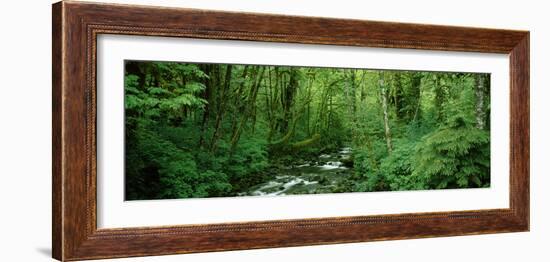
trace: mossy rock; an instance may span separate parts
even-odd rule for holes
[[[354,164],[354,162],[353,157],[348,157],[350,158],[343,158],[340,160],[344,166],[349,168],[353,168]]]

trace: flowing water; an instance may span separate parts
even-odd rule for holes
[[[275,178],[267,182],[252,187],[246,192],[240,195],[263,196],[276,196],[294,194],[303,194],[326,193],[333,192],[339,182],[349,178],[353,172],[352,168],[345,165],[345,163],[350,163],[350,159],[352,152],[352,148],[346,147],[336,152],[319,155],[316,159],[305,161],[288,166],[281,167],[277,172]]]

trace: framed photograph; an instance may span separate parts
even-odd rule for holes
[[[338,243],[529,231],[529,32],[506,30],[213,11],[64,1],[53,5],[53,257],[62,261]]]

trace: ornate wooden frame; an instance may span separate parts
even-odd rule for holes
[[[53,257],[62,261],[228,250],[368,241],[525,231],[529,231],[529,32],[503,30],[306,17],[210,11],[187,9],[72,2],[58,2],[53,5],[53,116],[52,120],[53,130]],[[281,42],[455,51],[466,51],[510,54],[510,208],[472,211],[421,213],[271,221],[264,222],[234,223],[115,229],[97,229],[96,224],[96,42],[98,34],[114,34],[183,37]]]

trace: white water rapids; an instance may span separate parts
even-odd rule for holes
[[[285,166],[278,170],[278,175],[273,179],[267,182],[252,187],[250,191],[240,195],[265,196],[278,196],[290,194],[306,194],[323,192],[333,187],[338,177],[345,176],[351,174],[350,168],[346,167],[342,161],[350,158],[352,151],[351,147],[345,147],[334,153],[327,153],[319,155],[317,159],[307,162],[289,166]]]

